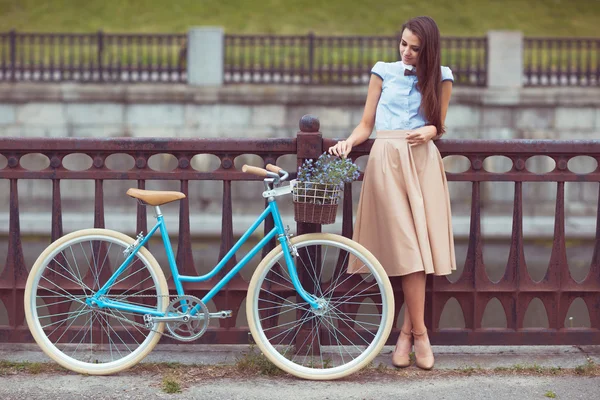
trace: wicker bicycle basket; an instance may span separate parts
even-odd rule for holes
[[[331,224],[335,222],[340,197],[343,185],[323,184],[315,182],[299,182],[293,179],[291,182],[293,198],[295,222],[300,222],[320,224]]]

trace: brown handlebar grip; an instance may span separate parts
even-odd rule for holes
[[[279,172],[283,169],[275,165],[271,164],[267,164],[266,167],[267,170],[271,172],[279,174]]]
[[[267,170],[257,167],[247,165],[243,165],[242,170],[242,171],[246,173],[250,173],[261,177],[267,177],[268,175]]]

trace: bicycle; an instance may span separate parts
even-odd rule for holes
[[[326,233],[312,233],[294,237],[284,227],[276,199],[291,192],[291,185],[281,185],[290,177],[287,171],[269,164],[265,169],[244,165],[243,171],[263,177],[268,206],[224,257],[207,275],[189,276],[179,274],[160,206],[186,197],[184,193],[128,189],[127,195],[155,208],[156,224],[145,236],[142,231],[135,239],[116,231],[104,229],[86,229],[67,234],[47,247],[38,258],[30,271],[25,290],[25,310],[27,323],[36,342],[48,356],[67,369],[83,374],[106,375],[125,370],[142,360],[164,335],[183,341],[194,341],[206,331],[210,318],[230,318],[231,311],[209,312],[206,305],[272,238],[280,243],[261,260],[249,283],[246,311],[250,330],[255,343],[270,361],[283,370],[300,378],[319,380],[342,378],[363,368],[380,352],[391,330],[394,312],[394,299],[390,281],[382,267],[372,254],[359,244],[342,236]],[[185,294],[183,283],[209,280],[215,276],[269,215],[273,218],[274,228],[201,299]],[[159,229],[177,293],[171,297],[164,274],[149,250],[144,245]],[[361,304],[369,298],[374,313],[361,312]],[[347,266],[350,258],[360,264],[356,272],[348,273]]]

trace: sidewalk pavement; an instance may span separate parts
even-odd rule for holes
[[[600,345],[598,346],[433,346],[436,361],[435,369],[449,370],[465,368],[474,368],[493,369],[498,367],[529,366],[572,368],[586,364],[588,357],[597,364],[600,364]],[[159,344],[153,350],[142,362],[149,363],[163,363],[174,362],[190,365],[234,365],[241,356],[250,349],[248,345],[213,345],[185,344],[163,345]],[[36,344],[6,344],[0,343],[0,360],[15,362],[53,362],[39,348]],[[373,362],[376,367],[381,363],[392,368],[390,360],[393,346],[385,346],[383,350]]]
[[[406,375],[391,375],[374,371],[365,375],[358,374],[338,381],[322,382],[306,381],[287,376],[239,376],[195,379],[182,383],[182,392],[175,394],[167,394],[161,386],[163,373],[150,373],[126,372],[106,377],[85,376],[72,373],[55,373],[0,375],[0,399],[41,399],[45,400],[90,398],[95,399],[191,399],[200,398],[223,399],[359,399],[455,399],[459,400],[478,399],[593,399],[600,398],[600,377],[571,374],[554,376],[547,374],[521,373],[504,374],[491,372],[498,368],[533,367],[571,369],[587,364],[589,360],[600,365],[600,346],[433,346],[436,357],[435,373],[418,373],[416,367],[409,367]],[[178,363],[193,366],[234,365],[250,348],[246,345],[204,345],[183,344],[179,345],[158,345],[142,363]],[[35,344],[0,344],[0,361],[21,362],[51,362]],[[382,364],[392,369],[390,355],[393,347],[387,345],[374,362],[375,368]],[[486,370],[489,374],[463,373],[469,369]]]

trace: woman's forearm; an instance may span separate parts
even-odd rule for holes
[[[415,130],[416,132],[427,135],[432,139],[435,139],[437,136],[437,128],[433,125],[426,125],[422,127]]]
[[[357,126],[347,140],[353,147],[359,145],[367,140],[370,136],[372,132],[373,128],[362,122],[357,125]]]

